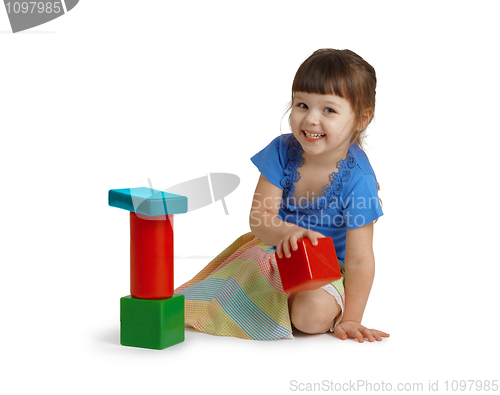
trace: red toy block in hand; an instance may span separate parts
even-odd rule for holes
[[[284,291],[285,293],[313,290],[341,278],[341,274],[332,238],[328,237],[318,238],[318,246],[313,246],[310,240],[306,238],[298,240],[298,251],[292,251],[290,259],[285,257],[279,258],[276,253],[276,258]]]

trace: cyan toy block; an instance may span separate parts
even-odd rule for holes
[[[187,204],[187,197],[173,194],[145,187],[137,188],[115,189],[109,191],[108,201],[110,206],[149,216],[161,216],[175,214],[186,213],[188,209]]]
[[[184,307],[184,295],[176,294],[170,298],[153,300],[145,299],[137,299],[130,296],[122,297],[120,301],[120,318],[121,324],[120,341],[122,345],[127,346],[155,349],[162,349],[183,342],[185,338]]]

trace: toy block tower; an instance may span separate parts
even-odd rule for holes
[[[120,299],[120,341],[122,345],[146,348],[162,349],[184,341],[184,295],[174,295],[173,214],[187,213],[187,197],[168,193],[144,187],[145,188],[114,189],[109,191],[109,205],[130,211],[130,280],[131,294]]]

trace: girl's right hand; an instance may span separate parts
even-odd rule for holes
[[[316,239],[326,237],[320,233],[311,230],[303,229],[298,230],[296,229],[292,229],[287,231],[284,236],[280,241],[277,246],[276,252],[279,258],[283,258],[283,255],[289,258],[292,251],[297,251],[298,247],[297,241],[302,238],[309,238],[314,247],[319,243]]]

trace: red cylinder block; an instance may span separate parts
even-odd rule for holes
[[[141,218],[131,211],[130,216],[130,261],[131,265],[130,278],[131,294],[134,298],[145,299],[162,299],[172,297],[174,289],[173,252],[173,215],[150,217],[141,216]]]

